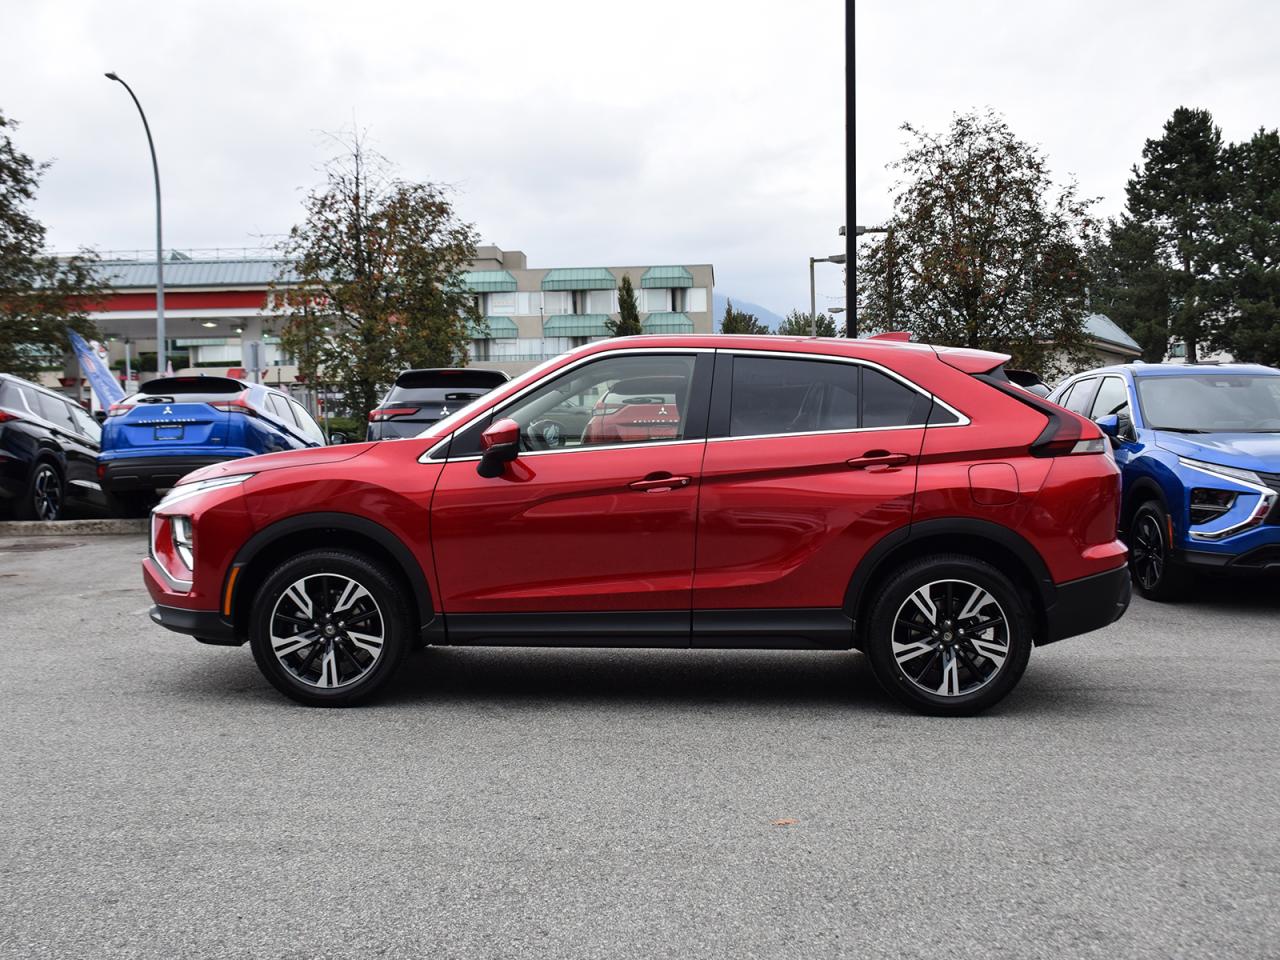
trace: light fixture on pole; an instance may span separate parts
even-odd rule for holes
[[[816,336],[816,297],[814,267],[815,263],[824,262],[844,264],[846,260],[846,254],[835,254],[828,257],[820,258],[809,257],[810,298],[810,336]]]
[[[162,236],[161,191],[157,160],[154,144],[147,119],[139,100],[126,82],[113,72],[108,72],[104,75],[109,79],[122,85],[133,100],[141,117],[149,146],[153,168],[156,204],[156,314],[157,338],[157,374],[163,376],[166,366],[166,345],[164,303]]]

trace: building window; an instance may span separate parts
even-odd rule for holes
[[[643,290],[643,310],[648,313],[657,312],[667,312],[671,310],[670,290],[665,288],[648,288]]]
[[[706,312],[708,309],[707,288],[694,287],[684,289],[685,298],[684,307],[682,312]]]
[[[517,307],[517,295],[513,292],[494,292],[488,294],[488,307],[485,315],[504,316],[514,315]]]
[[[615,302],[615,290],[594,290],[587,292],[587,309],[581,312],[592,314],[610,314],[616,312],[617,308]]]

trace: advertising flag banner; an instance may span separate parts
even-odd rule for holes
[[[68,329],[70,341],[79,361],[83,374],[88,380],[102,408],[106,409],[123,399],[124,391],[104,361],[92,347],[76,331]]]

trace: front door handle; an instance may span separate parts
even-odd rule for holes
[[[650,474],[643,479],[634,481],[629,484],[630,489],[645,492],[665,492],[686,486],[690,483],[692,478],[685,476],[676,476],[666,473],[660,474]]]
[[[846,462],[849,467],[855,469],[864,469],[875,466],[900,466],[908,463],[911,459],[910,455],[903,453],[894,453],[884,450],[871,450],[866,452],[862,456],[849,459]]]

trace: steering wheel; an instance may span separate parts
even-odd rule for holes
[[[563,447],[566,440],[565,429],[562,423],[553,419],[542,419],[532,423],[527,430],[527,435],[533,448],[541,450]]]

